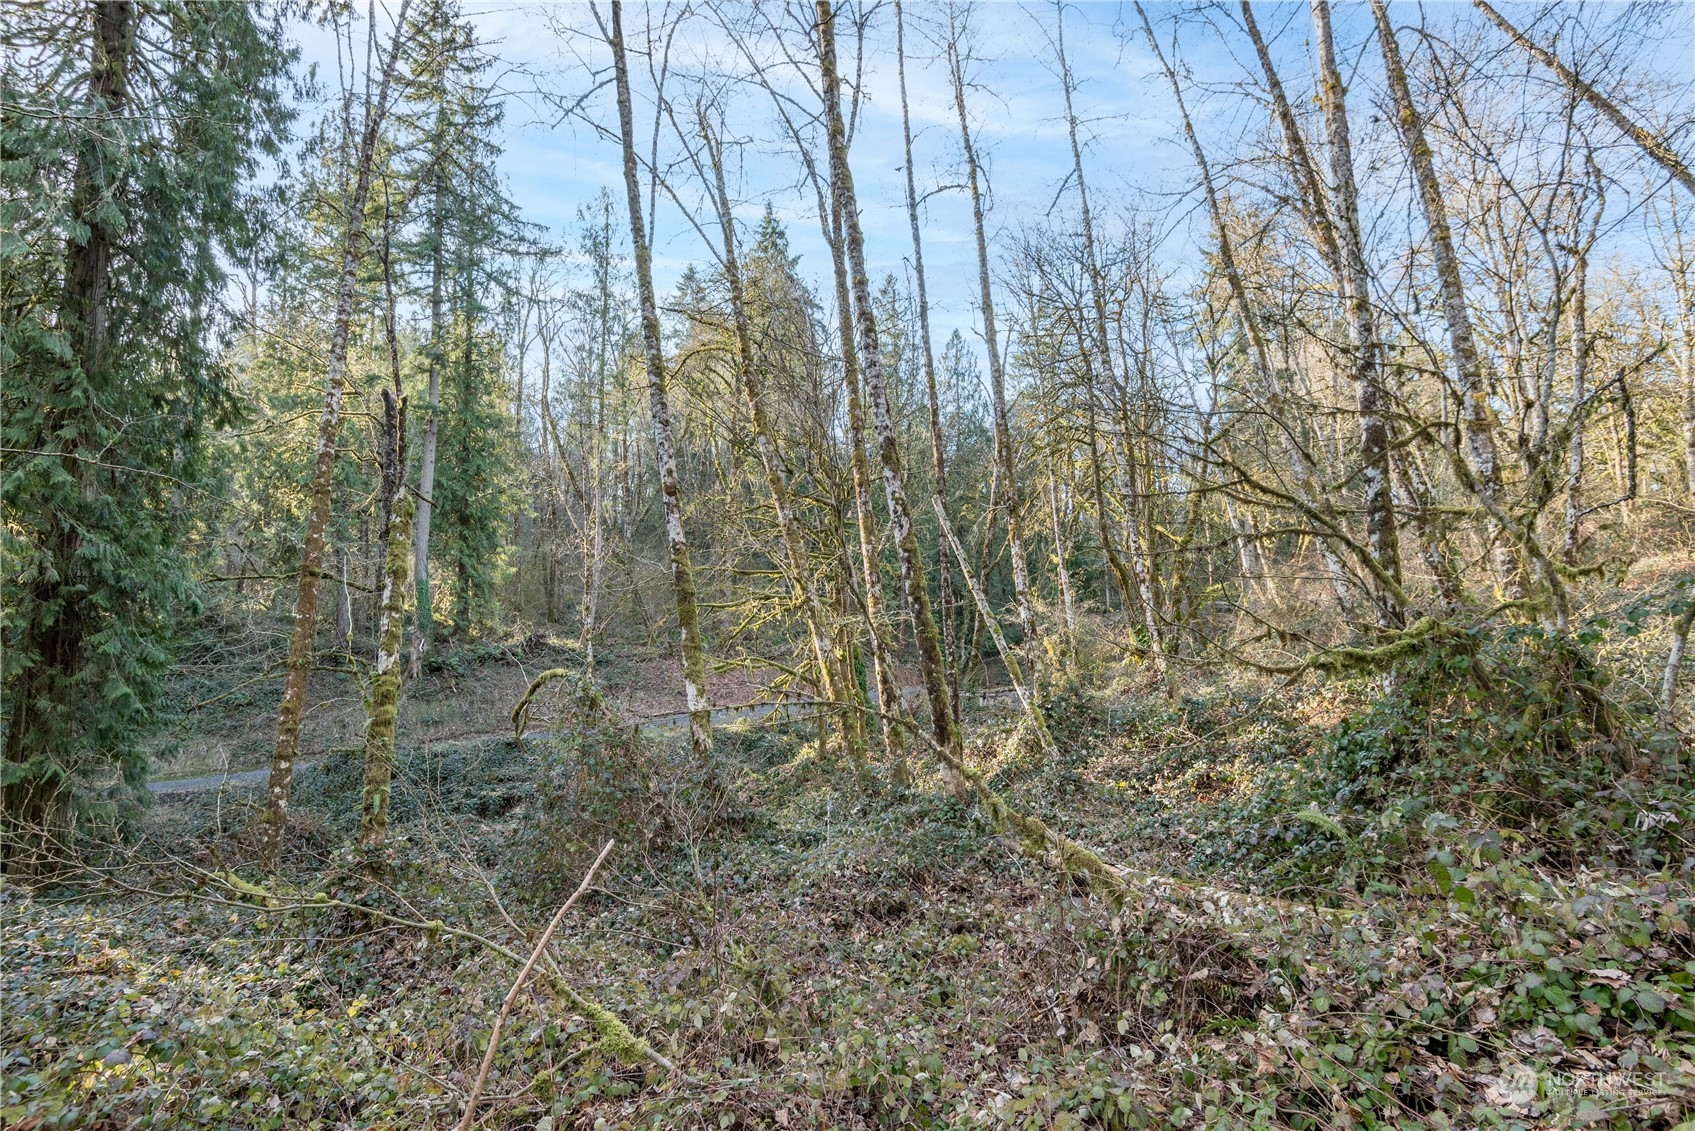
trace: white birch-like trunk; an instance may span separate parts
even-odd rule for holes
[[[347,226],[342,244],[328,354],[325,397],[319,419],[309,514],[302,548],[287,670],[267,788],[266,806],[260,818],[260,862],[267,872],[278,867],[313,657],[326,532],[332,493],[341,407],[345,389],[348,346],[357,280],[366,255],[366,209],[374,176],[381,128],[389,108],[389,95],[410,0],[403,0],[395,16],[395,34],[382,68],[380,82],[374,97],[367,82],[363,129],[356,153],[354,188],[346,204]]]
[[[649,405],[679,625],[679,640],[684,672],[684,685],[692,746],[697,759],[705,763],[712,751],[711,712],[707,694],[704,653],[690,552],[682,521],[681,503],[660,326],[652,277],[651,254],[646,235],[636,154],[630,84],[622,22],[622,3],[614,0],[611,6],[611,33],[623,158],[623,169],[638,289],[649,392]]]

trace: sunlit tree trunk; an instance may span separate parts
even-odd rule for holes
[[[890,654],[892,643],[876,546],[876,530],[871,498],[871,475],[867,458],[866,421],[858,351],[855,341],[850,278],[839,204],[833,198],[831,244],[838,324],[840,328],[842,369],[847,398],[848,434],[865,617],[871,656],[869,694],[877,716],[884,753],[899,773],[904,773],[901,738],[894,717],[899,708],[899,697]],[[850,684],[858,695],[857,679]]]
[[[947,505],[948,495],[946,451],[932,340],[913,154],[913,144],[906,81],[906,55],[904,47],[904,13],[901,0],[895,0],[897,43],[897,66],[902,113],[906,202],[913,249],[913,264],[922,359],[926,388],[935,494]],[[955,599],[953,591],[953,573],[945,547],[938,545],[939,612],[943,653],[957,726],[959,720],[960,702],[955,631]]]
[[[1502,529],[1496,544],[1496,571],[1504,585],[1515,572],[1504,526],[1508,525],[1501,503],[1502,480],[1495,435],[1495,419],[1466,301],[1465,292],[1442,191],[1422,119],[1413,101],[1399,46],[1384,0],[1372,0],[1391,98],[1425,218],[1454,357],[1453,362],[1462,398],[1463,429],[1477,495]]]
[[[389,96],[410,0],[403,0],[395,17],[396,30],[383,64],[377,91],[371,94],[368,77],[363,127],[355,158],[353,190],[344,205],[347,223],[341,252],[328,352],[326,390],[320,415],[309,511],[302,549],[286,678],[261,825],[260,860],[265,869],[273,870],[279,862],[307,689],[313,662],[320,579],[323,572],[324,544],[332,493],[342,401],[345,390],[348,345],[357,280],[367,252],[366,209],[375,172],[381,130],[389,108]]]
[[[979,301],[990,382],[995,457],[1000,470],[1014,598],[1033,681],[1038,681],[1039,629],[1036,619],[1024,546],[1022,507],[1012,443],[1003,364],[1000,352],[987,240],[982,187],[982,171],[969,123],[965,94],[964,65],[957,7],[950,5],[950,32],[946,49],[966,169],[966,184],[972,207],[973,227],[977,257]]]
[[[1327,129],[1332,176],[1331,201],[1339,247],[1341,273],[1338,279],[1345,307],[1359,421],[1361,468],[1368,547],[1381,570],[1398,585],[1401,575],[1397,528],[1393,507],[1385,392],[1382,384],[1381,349],[1372,304],[1370,271],[1366,263],[1343,82],[1335,55],[1328,0],[1311,0],[1321,74],[1321,97]],[[1372,587],[1380,623],[1391,628],[1402,624],[1404,615],[1398,593],[1379,582]]]
[[[924,576],[923,565],[907,501],[889,392],[882,365],[876,318],[871,299],[855,190],[847,155],[845,124],[842,118],[833,11],[830,0],[816,0],[817,31],[829,149],[832,190],[838,203],[844,244],[851,271],[852,293],[857,320],[859,354],[875,427],[890,524],[899,560],[902,584],[913,612],[919,657],[931,713],[934,741],[953,758],[963,763],[963,747],[954,724],[945,667]],[[951,787],[962,792],[967,785],[951,767],[947,770]]]
[[[651,255],[646,236],[634,136],[632,101],[622,21],[622,3],[616,0],[611,5],[611,46],[613,50],[624,174],[647,369],[651,418],[670,558],[672,584],[679,618],[685,691],[692,747],[697,758],[704,762],[712,752],[711,713],[706,684],[704,645],[700,629],[695,581],[683,522],[660,325],[652,277]]]

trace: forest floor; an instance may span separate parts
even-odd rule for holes
[[[1646,731],[1630,751],[1570,727],[1532,751],[1510,695],[1417,699],[1416,678],[1387,692],[1379,678],[1286,687],[1233,678],[1169,701],[1141,677],[1055,689],[1045,703],[1059,757],[1044,757],[1016,713],[983,709],[968,725],[970,762],[1008,804],[1091,847],[1130,880],[1128,898],[1108,898],[949,797],[926,768],[910,791],[866,781],[807,724],[754,719],[720,727],[714,763],[698,766],[676,733],[634,734],[618,717],[562,713],[556,732],[524,741],[446,737],[468,721],[473,686],[500,728],[516,692],[548,659],[535,655],[509,677],[437,673],[443,690],[421,693],[399,759],[389,875],[372,887],[348,848],[359,805],[358,754],[338,749],[298,774],[285,868],[270,880],[255,872],[245,830],[261,796],[253,785],[164,795],[131,819],[132,845],[74,884],[5,891],[0,976],[0,1124],[10,1127],[453,1127],[516,968],[606,838],[618,845],[549,948],[543,975],[518,996],[475,1122],[480,1128],[1495,1127],[1695,1128],[1695,801],[1688,744]],[[657,1057],[608,1039],[592,1002],[619,1018]],[[1660,641],[1643,632],[1641,670],[1614,681],[1622,697],[1647,681]]]
[[[280,701],[284,677],[280,669],[253,658],[231,663],[216,655],[186,666],[176,679],[177,718],[161,734],[150,756],[151,778],[157,782],[235,774],[267,768],[275,739],[276,716],[264,708]],[[407,683],[398,721],[398,741],[403,745],[425,745],[501,735],[510,731],[510,712],[534,676],[555,667],[581,665],[577,647],[539,634],[516,640],[500,640],[452,648],[427,657],[422,675]],[[630,723],[684,711],[679,660],[636,646],[603,650],[596,677],[610,705]],[[356,679],[342,671],[322,670],[314,674],[302,726],[302,756],[307,760],[359,746],[366,719]],[[713,674],[713,699],[720,706],[739,706],[773,699],[749,668],[732,668]],[[546,725],[546,712],[538,710],[536,723]]]

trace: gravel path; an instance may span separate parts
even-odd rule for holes
[[[157,795],[219,788],[226,785],[238,785],[263,782],[269,778],[269,768],[149,782],[148,788]],[[785,708],[784,704],[767,703],[745,706],[713,709],[712,720],[715,725],[750,718],[762,718]],[[646,717],[636,724],[643,730],[665,730],[687,726],[687,712]],[[507,736],[508,731],[470,736],[455,741],[476,741],[482,739]],[[319,757],[299,760],[296,765],[297,772],[323,760]],[[536,727],[528,734],[545,733],[546,727]]]

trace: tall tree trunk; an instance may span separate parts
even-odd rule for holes
[[[414,557],[415,599],[417,626],[414,643],[413,675],[417,676],[423,653],[429,648],[433,633],[433,609],[429,563],[429,550],[438,444],[444,320],[444,212],[442,176],[442,163],[438,158],[432,175],[430,309],[425,425],[420,454],[419,495],[416,505]],[[445,130],[438,121],[438,135]]]
[[[1100,261],[1073,99],[1074,85],[1065,49],[1063,7],[1056,7],[1056,44],[1073,166],[1072,173],[1077,185],[1085,263],[1091,302],[1092,351],[1080,330],[1078,334],[1091,401],[1091,440],[1097,514],[1103,546],[1114,572],[1119,576],[1129,608],[1132,576],[1143,614],[1143,625],[1149,636],[1149,655],[1162,682],[1171,687],[1157,609],[1153,601],[1154,569],[1145,552],[1140,534],[1127,462],[1117,456],[1129,439],[1123,434],[1112,447],[1123,485],[1126,526],[1125,552],[1130,558],[1128,569],[1112,545],[1095,438],[1094,406],[1099,396],[1097,377],[1113,388],[1119,386],[1107,309],[1106,279]],[[1120,432],[1128,427],[1128,413],[1121,397]]]
[[[660,325],[652,277],[651,255],[646,236],[636,155],[631,94],[622,21],[622,0],[613,0],[611,11],[613,53],[625,181],[648,376],[650,409],[671,564],[671,573],[680,627],[685,690],[692,746],[697,759],[705,761],[712,751],[711,714],[706,683],[704,647],[700,629],[695,582],[683,523]]]
[[[1667,267],[1676,307],[1677,348],[1675,352],[1680,378],[1680,411],[1682,430],[1682,461],[1685,477],[1686,502],[1695,505],[1695,287],[1691,280],[1691,263],[1688,249],[1679,233],[1678,214],[1674,200],[1672,209]]]
[[[1219,266],[1228,287],[1236,317],[1247,346],[1250,364],[1269,412],[1276,419],[1292,421],[1293,415],[1285,411],[1284,398],[1271,358],[1265,334],[1248,296],[1210,163],[1189,116],[1177,74],[1161,48],[1140,0],[1134,2],[1148,43],[1157,58],[1173,92],[1186,137],[1199,170],[1217,245]],[[1287,429],[1279,429],[1289,472],[1298,499],[1306,508],[1334,523],[1333,509],[1315,482],[1310,459]],[[1345,619],[1353,616],[1347,576],[1335,542],[1320,531],[1315,537],[1337,605]]]
[[[382,853],[388,825],[396,732],[402,684],[401,661],[411,554],[410,531],[413,503],[405,486],[405,401],[386,388],[383,392],[384,421],[380,457],[381,479],[380,495],[381,521],[378,543],[383,564],[375,665],[368,691],[360,824],[357,841],[367,876],[380,877],[387,868]]]
[[[104,360],[110,313],[109,289],[114,251],[114,226],[106,222],[90,222],[86,239],[69,241],[62,304],[66,326],[74,330],[72,346],[85,370],[96,370]],[[94,113],[118,117],[128,112],[130,74],[138,14],[132,0],[98,0],[90,6],[93,36],[89,94]],[[80,219],[89,219],[107,190],[104,167],[107,158],[100,141],[90,138],[87,148],[79,152],[73,183],[72,214]]]
[[[401,665],[410,563],[410,523],[415,507],[406,489],[406,401],[403,394],[391,252],[392,220],[385,217],[382,259],[385,306],[384,326],[392,387],[382,392],[383,416],[378,438],[379,486],[379,554],[381,569],[375,664],[368,692],[360,825],[357,839],[363,872],[371,879],[379,879],[387,870],[383,850],[389,818],[394,751],[402,686]]]
[[[1442,191],[1421,116],[1413,102],[1399,46],[1384,0],[1371,0],[1392,100],[1427,225],[1462,401],[1463,427],[1476,494],[1499,526],[1496,543],[1496,571],[1504,585],[1516,572],[1507,540],[1511,524],[1501,505],[1502,478],[1495,436],[1495,419],[1472,327],[1461,274]]]
[[[608,278],[603,273],[600,282],[600,347],[597,355],[592,425],[589,449],[587,531],[579,613],[581,646],[585,673],[592,678],[594,669],[596,640],[599,629],[599,612],[604,540],[604,485],[605,380],[608,362],[607,326],[611,316]]]
[[[67,239],[65,275],[60,300],[60,319],[75,361],[85,377],[99,379],[107,367],[111,273],[121,219],[100,216],[99,207],[113,187],[110,142],[98,129],[79,129],[69,213],[87,226],[85,232]],[[42,690],[54,676],[74,676],[86,664],[87,640],[74,615],[61,614],[41,629],[38,661],[5,674],[6,719],[4,745],[7,769],[53,752],[41,719],[56,706]],[[47,863],[41,854],[68,816],[68,786],[58,775],[31,774],[0,789],[6,826],[0,844],[7,866],[27,871]],[[129,76],[135,44],[137,12],[130,0],[108,0],[87,5],[92,34],[88,111],[96,121],[107,116],[117,120],[130,112]],[[75,523],[55,520],[45,538],[47,560],[60,564],[76,562],[84,538]],[[90,464],[77,457],[77,444],[66,443],[56,472],[85,493],[93,472]],[[50,409],[41,434],[56,435],[70,423],[64,409]],[[37,599],[47,603],[49,590],[37,580]],[[14,314],[8,298],[8,321]]]
[[[1067,560],[1068,546],[1061,518],[1057,481],[1051,470],[1048,485],[1048,498],[1052,528],[1055,567],[1063,617],[1063,637],[1060,651],[1066,662],[1070,663],[1075,654],[1075,644],[1077,631],[1074,594]]]
[[[1567,564],[1576,564],[1581,541],[1582,495],[1582,480],[1585,459],[1583,407],[1588,394],[1587,375],[1589,346],[1587,326],[1587,252],[1580,251],[1575,260],[1572,306],[1572,409],[1571,432],[1568,443],[1566,487],[1562,556]]]
[[[767,482],[787,560],[795,598],[802,607],[824,698],[833,703],[845,701],[835,685],[828,615],[814,585],[805,537],[793,508],[788,468],[778,450],[755,365],[754,349],[739,259],[733,212],[725,181],[721,143],[702,110],[699,115],[699,130],[711,163],[712,189],[723,240],[723,270],[731,308],[736,348],[737,377],[752,420],[755,443]],[[907,776],[904,765],[896,762],[895,774],[904,785]]]
[[[342,250],[328,354],[326,392],[319,422],[310,507],[304,539],[286,677],[268,783],[266,810],[261,817],[260,861],[266,871],[274,870],[279,862],[306,695],[314,656],[319,581],[323,571],[324,544],[332,493],[342,398],[345,390],[347,351],[358,275],[367,252],[366,209],[375,172],[381,129],[389,108],[389,95],[410,0],[403,0],[395,16],[395,29],[374,99],[367,82],[363,129],[356,153],[355,184],[346,206],[347,224]]]
[[[1341,248],[1314,163],[1256,20],[1250,0],[1240,0],[1243,20],[1264,74],[1272,104],[1273,115],[1283,135],[1289,154],[1295,185],[1302,199],[1303,211],[1323,256],[1334,277],[1340,280],[1344,271]]]
[[[867,451],[864,402],[851,303],[850,278],[839,203],[833,196],[830,236],[849,430],[850,466],[853,482],[860,564],[864,590],[863,608],[871,650],[870,696],[876,711],[885,755],[897,769],[904,765],[900,735],[894,719],[900,705],[890,652],[892,644],[877,550]],[[857,696],[857,678],[852,685]]]
[[[945,667],[924,575],[924,568],[906,498],[895,424],[882,362],[875,314],[871,299],[856,194],[847,155],[846,134],[841,109],[833,12],[830,0],[816,0],[817,29],[833,193],[839,205],[845,248],[851,269],[854,305],[858,320],[858,347],[875,426],[890,524],[899,558],[902,584],[913,612],[919,657],[931,713],[933,735],[937,746],[958,762],[963,763],[963,746],[953,718]],[[960,773],[951,767],[945,771],[951,788],[962,791],[967,787]]]
[[[1680,298],[1679,335],[1681,340],[1678,361],[1681,372],[1682,401],[1681,410],[1683,433],[1683,462],[1686,479],[1686,492],[1689,502],[1695,503],[1695,313],[1691,313],[1689,297]]]
[[[1587,102],[1691,194],[1695,194],[1695,173],[1665,140],[1630,119],[1619,106],[1566,66],[1554,55],[1524,35],[1484,0],[1473,0],[1474,5],[1515,43],[1556,74],[1573,93]],[[1374,0],[1374,8],[1380,4],[1380,0]]]
[[[935,494],[947,505],[948,493],[945,443],[931,332],[913,153],[913,144],[906,82],[903,7],[901,0],[895,0],[897,43],[897,67],[902,113],[906,202],[911,235],[922,361],[926,388]],[[959,723],[960,701],[955,629],[955,599],[953,591],[953,571],[946,548],[938,537],[939,616],[941,623],[942,645],[956,727]]]
[[[1038,680],[1039,635],[1024,548],[1022,506],[1013,453],[1003,365],[999,347],[981,183],[982,172],[969,124],[960,43],[962,30],[955,21],[959,8],[950,5],[950,32],[946,47],[966,171],[966,184],[971,202],[978,272],[979,301],[989,370],[995,456],[1003,482],[1002,497],[1005,509],[1014,597],[1033,682]]]
[[[1401,571],[1396,520],[1394,515],[1380,343],[1377,332],[1370,290],[1370,274],[1365,257],[1343,80],[1335,56],[1328,0],[1310,0],[1321,70],[1321,98],[1327,130],[1332,174],[1331,199],[1340,252],[1340,289],[1345,306],[1359,424],[1363,489],[1368,547],[1379,567],[1394,583],[1395,589],[1374,580],[1372,588],[1378,619],[1384,627],[1398,627],[1405,622],[1399,586]]]
[[[558,520],[562,492],[555,463],[564,459],[559,447],[556,422],[552,410],[551,362],[553,341],[553,326],[545,321],[541,329],[542,365],[539,386],[539,416],[542,424],[538,444],[542,495],[540,532],[538,537],[540,554],[543,564],[543,624],[550,625],[556,621],[558,606],[559,555],[557,544]],[[585,554],[582,583],[587,594],[589,564]],[[592,663],[585,657],[585,672],[592,676]]]

